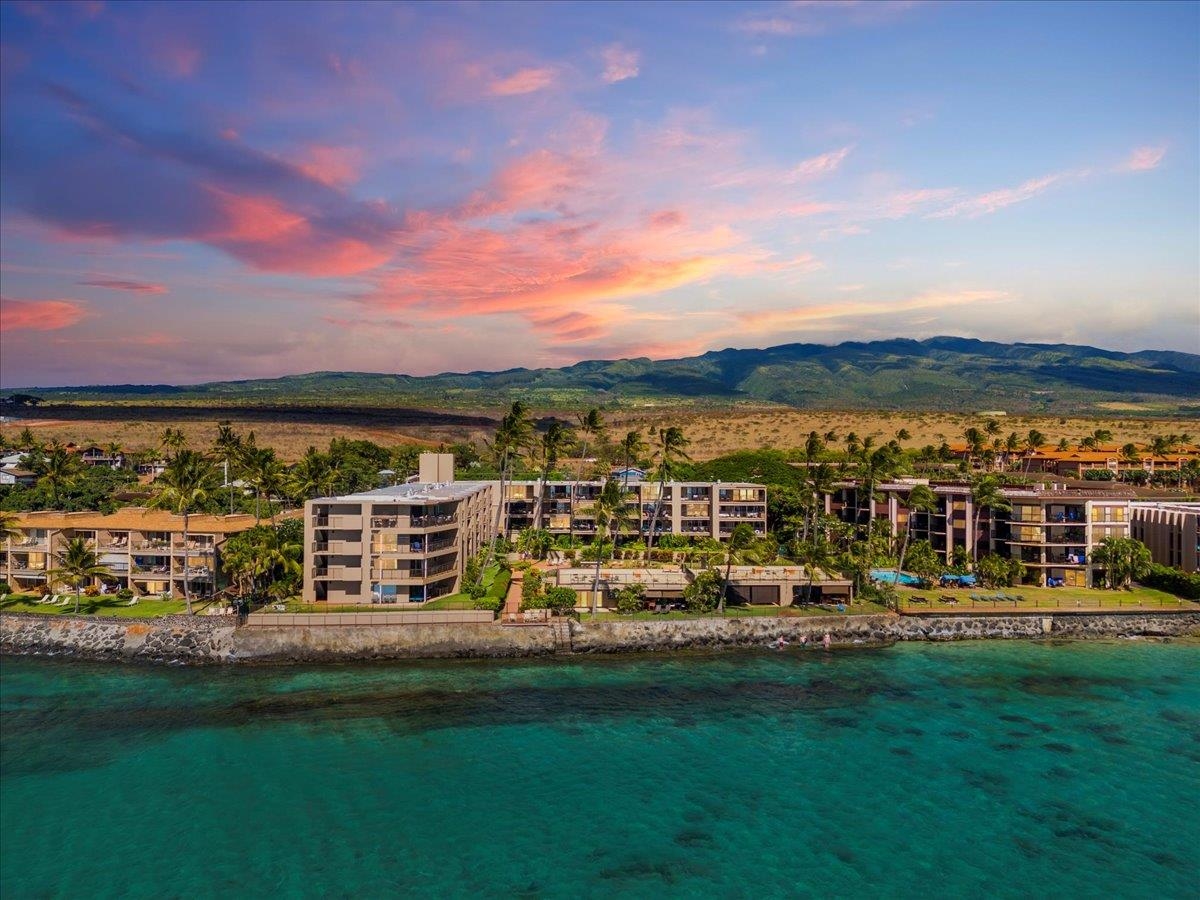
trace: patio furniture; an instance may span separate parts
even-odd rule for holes
[[[940,601],[947,604],[957,605],[959,601],[957,598],[952,595],[940,595],[939,598]]]

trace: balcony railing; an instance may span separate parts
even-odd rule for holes
[[[410,518],[411,526],[419,528],[424,528],[455,524],[458,520],[457,514],[435,514],[437,515],[413,516]]]

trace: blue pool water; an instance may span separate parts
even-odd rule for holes
[[[510,663],[468,662],[308,668],[164,669],[4,659],[0,672],[0,897],[608,896],[1194,897],[1200,842],[1200,646],[1193,644],[988,642],[826,653],[819,650]]]
[[[898,582],[900,584],[910,586],[916,586],[920,584],[920,579],[914,576],[904,572],[900,572],[897,579],[897,574],[895,570],[886,570],[878,569],[870,571],[870,577],[877,581],[894,584]]]

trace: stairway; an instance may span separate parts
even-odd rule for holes
[[[556,654],[573,654],[573,638],[571,628],[571,621],[569,617],[556,617],[550,622],[554,641],[554,650]]]

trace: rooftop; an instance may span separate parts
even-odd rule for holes
[[[349,502],[388,501],[400,504],[419,504],[463,500],[497,483],[489,481],[457,481],[444,483],[410,483],[393,485],[359,493],[327,498],[321,498],[316,502]]]
[[[166,510],[126,507],[109,514],[93,511],[71,512],[52,511],[15,512],[17,528],[175,531],[183,531],[183,517]],[[216,516],[201,514],[191,514],[188,525],[190,533],[236,533],[255,527],[255,516],[242,514]]]

